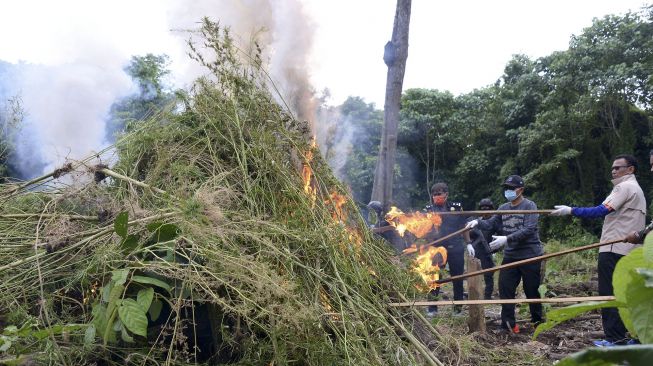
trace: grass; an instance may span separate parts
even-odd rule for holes
[[[391,262],[392,249],[369,233],[355,205],[310,142],[310,127],[279,106],[266,87],[268,83],[257,53],[244,56],[232,43],[228,31],[205,19],[199,42],[190,44],[193,57],[210,71],[168,109],[122,137],[106,154],[117,154],[119,160],[111,167],[112,177],[96,184],[92,179],[103,168],[91,166],[86,160],[72,164],[69,173],[82,178],[74,184],[63,187],[51,174],[24,184],[0,186],[0,315],[12,340],[8,355],[27,354],[37,363],[78,364],[94,363],[139,365],[148,364],[183,365],[201,362],[250,364],[363,365],[442,364],[438,358],[455,359],[458,349],[445,346],[445,353],[434,355],[431,351],[450,341],[418,314],[386,307],[386,303],[415,297],[411,277]],[[310,167],[315,197],[305,191],[301,172]],[[30,218],[1,218],[8,213],[31,213]],[[70,215],[98,216],[98,220],[72,220]],[[346,197],[341,208],[331,198],[335,193]],[[414,326],[423,329],[418,337],[413,334]]]

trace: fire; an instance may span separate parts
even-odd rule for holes
[[[343,211],[343,206],[346,202],[347,198],[343,195],[342,195],[335,191],[334,190],[326,201],[327,204],[332,204],[334,209],[332,212],[332,217],[334,220],[345,221],[346,218]]]
[[[447,250],[443,247],[430,246],[413,261],[413,266],[412,271],[418,273],[421,277],[424,283],[415,286],[420,290],[427,291],[438,288],[440,286],[436,282],[439,278],[440,267],[446,263],[447,259]]]
[[[442,222],[441,218],[438,214],[431,212],[423,213],[421,212],[405,213],[396,207],[392,206],[390,211],[386,214],[385,218],[388,223],[396,228],[397,233],[402,237],[405,235],[405,231],[409,231],[418,238],[422,238],[428,234],[433,229],[437,230],[440,226]]]
[[[303,165],[302,172],[302,177],[304,185],[304,192],[315,202],[317,195],[317,190],[314,186],[312,181],[313,171],[310,165],[313,160],[315,151],[317,146],[315,135],[312,139],[311,145],[309,149],[305,155],[305,161]]]

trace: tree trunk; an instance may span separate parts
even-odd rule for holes
[[[486,326],[484,312],[484,306],[479,304],[480,305],[469,305],[469,311],[468,326],[470,332],[486,332]],[[469,299],[472,300],[478,300],[482,299],[482,276],[475,276],[467,279]],[[469,272],[481,270],[480,260],[472,257],[467,257],[467,267]]]
[[[411,0],[397,0],[397,4],[391,41],[386,44],[384,56],[384,61],[388,67],[384,112],[384,122],[375,174],[371,199],[381,202],[386,210],[392,199],[393,177],[396,151],[400,104],[408,47],[408,40],[411,4]]]

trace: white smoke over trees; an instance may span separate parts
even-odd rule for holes
[[[0,89],[8,95],[21,95],[26,113],[24,127],[17,141],[15,164],[22,178],[30,178],[55,169],[69,159],[81,159],[108,146],[106,134],[111,108],[115,103],[139,92],[139,88],[124,70],[134,53],[128,54],[120,47],[120,40],[105,29],[95,35],[94,25],[87,21],[80,23],[89,28],[57,32],[52,41],[62,45],[52,64],[20,63],[13,65],[13,77],[0,79]],[[188,2],[171,0],[153,3],[152,16],[162,17],[160,33],[170,41],[165,50],[143,48],[138,54],[143,55],[147,53],[166,54],[170,56],[171,81],[178,87],[187,87],[198,77],[207,72],[188,57],[187,41],[198,28],[204,16],[229,28],[241,48],[252,47],[254,40],[261,49],[263,62],[280,97],[297,118],[310,122],[319,139],[324,140],[329,128],[318,121],[317,109],[319,101],[310,81],[311,58],[315,26],[300,0],[203,0]],[[330,153],[336,157],[334,167],[339,170],[343,165],[342,157],[353,134],[353,130],[346,130],[330,137]],[[133,29],[134,32],[156,33],[150,29]],[[117,36],[127,32],[115,24]],[[338,116],[322,114],[329,120]]]

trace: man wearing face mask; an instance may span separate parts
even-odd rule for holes
[[[645,227],[646,202],[643,192],[636,179],[635,175],[638,167],[637,160],[631,155],[617,155],[613,161],[611,170],[612,182],[614,186],[611,192],[601,205],[594,207],[572,207],[561,205],[555,206],[556,210],[551,213],[552,216],[561,216],[570,215],[583,218],[596,218],[605,217],[600,241],[604,242],[626,237],[634,232],[638,232]],[[598,291],[600,296],[606,296],[613,295],[612,278],[617,262],[631,251],[642,245],[632,243],[627,241],[600,247],[598,261]],[[601,313],[605,339],[594,341],[595,346],[608,347],[633,342],[626,338],[626,329],[619,315],[617,308],[604,308]]]
[[[464,252],[466,247],[470,256],[474,256],[474,249],[467,231],[461,235],[457,235],[440,243],[447,249],[447,259],[451,276],[463,274],[464,270]],[[448,201],[448,185],[442,181],[433,185],[431,189],[431,204],[425,207],[425,211],[429,212],[458,211],[462,211],[462,205],[458,202],[452,202]],[[450,215],[448,216],[441,216],[442,222],[438,230],[428,234],[426,238],[429,242],[445,236],[465,227],[467,219],[461,215]],[[463,280],[453,281],[453,286],[454,300],[463,300]],[[431,317],[437,312],[437,307],[431,306],[427,309]],[[457,304],[454,308],[454,314],[457,315],[461,313],[461,306]],[[439,288],[430,292],[430,298],[436,297],[439,292]]]
[[[468,223],[468,227],[477,227],[482,230],[495,231],[502,235],[492,235],[494,239],[489,245],[492,251],[505,247],[502,265],[525,259],[543,255],[543,249],[538,232],[538,214],[505,214],[501,215],[495,215],[486,220],[473,220]],[[499,271],[499,294],[501,299],[514,299],[518,285],[523,279],[523,289],[527,298],[541,298],[538,290],[541,280],[541,262],[537,262]],[[523,196],[524,182],[519,175],[511,175],[503,182],[504,196],[509,202],[502,204],[497,210],[537,210],[536,204]],[[515,333],[519,332],[515,317],[515,304],[503,304],[501,312],[501,327]],[[529,304],[532,323],[537,324],[543,321],[541,304]]]

